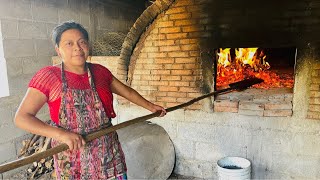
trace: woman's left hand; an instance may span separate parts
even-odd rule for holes
[[[152,104],[151,111],[154,113],[160,111],[161,111],[161,114],[158,116],[161,117],[165,116],[167,112],[166,111],[164,107],[163,109],[163,107],[158,105]]]

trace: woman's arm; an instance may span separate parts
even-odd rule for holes
[[[47,98],[43,93],[38,90],[33,88],[29,88],[16,113],[15,118],[15,122],[16,126],[32,133],[48,137],[53,138],[68,145],[70,150],[78,149],[82,147],[85,143],[85,142],[81,135],[75,134],[77,133],[68,132],[62,129],[51,126],[43,122],[35,116],[37,113],[46,102]]]
[[[150,102],[144,98],[136,91],[130,87],[127,86],[121,82],[116,78],[113,75],[113,79],[111,84],[111,88],[112,92],[121,96],[138,105],[145,108],[152,112],[162,111],[160,115],[161,117],[165,115],[166,114],[166,110],[162,107],[154,104]]]

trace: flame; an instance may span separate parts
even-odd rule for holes
[[[222,49],[220,47],[218,55],[217,75],[217,81],[216,83],[218,87],[227,87],[231,83],[239,81],[247,78],[254,77],[260,78],[264,80],[264,83],[258,84],[252,87],[259,88],[264,88],[266,89],[274,87],[286,87],[293,88],[293,78],[289,75],[284,75],[283,74],[281,78],[276,72],[269,70],[271,66],[266,60],[266,56],[264,51],[258,48],[239,48],[235,49],[235,57],[231,57],[231,48]]]

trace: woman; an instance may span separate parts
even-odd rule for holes
[[[71,21],[67,21],[56,27],[53,31],[53,40],[55,44],[55,49],[58,55],[63,60],[60,65],[46,67],[37,72],[30,82],[27,92],[16,114],[15,121],[16,126],[32,133],[52,138],[52,146],[56,146],[61,143],[66,143],[69,147],[68,151],[54,155],[55,168],[58,179],[126,179],[126,166],[124,156],[116,132],[114,132],[85,144],[82,135],[95,131],[104,127],[112,126],[111,119],[116,116],[112,104],[113,98],[112,93],[122,96],[132,102],[153,112],[161,111],[161,117],[166,114],[165,109],[148,101],[131,88],[125,85],[112,75],[108,69],[100,65],[87,63],[86,61],[89,54],[88,33],[80,24]],[[44,123],[36,117],[37,113],[45,103],[48,103],[53,126]]]

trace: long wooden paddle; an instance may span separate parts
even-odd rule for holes
[[[60,145],[42,152],[36,153],[30,156],[21,158],[14,161],[10,162],[0,165],[0,174],[16,168],[35,162],[66,150],[68,149],[68,144],[62,144]],[[166,109],[167,113],[190,105],[196,102],[211,96],[226,92],[233,90],[243,90],[255,84],[263,82],[263,80],[256,78],[252,78],[241,81],[235,83],[229,84],[229,88],[224,89],[209,93],[191,100],[185,103],[172,107]],[[151,114],[135,118],[125,122],[106,128],[96,131],[84,136],[85,141],[88,142],[93,140],[104,135],[122,128],[127,127],[133,124],[139,123],[158,116],[162,113],[160,112],[156,112]]]

